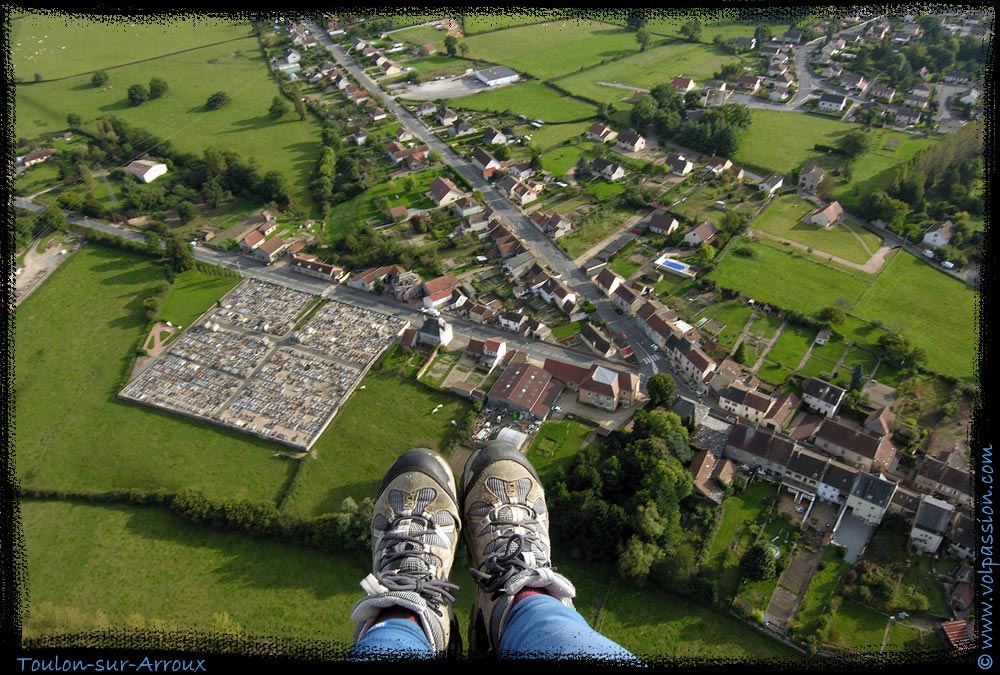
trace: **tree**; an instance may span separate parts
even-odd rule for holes
[[[655,544],[642,541],[638,536],[634,536],[629,539],[618,560],[617,569],[622,578],[635,580],[641,587],[644,583],[652,566],[664,557],[664,551]]]
[[[463,57],[467,57],[470,48],[467,43],[463,41],[458,44],[458,50]]]
[[[127,94],[128,97],[133,106],[138,106],[147,101],[150,95],[148,90],[144,84],[134,84],[129,87]]]
[[[169,89],[169,86],[166,81],[158,77],[153,77],[150,81],[148,90],[150,99],[155,99],[160,98],[168,93]]]
[[[457,52],[457,46],[458,42],[457,38],[453,35],[447,35],[444,40],[444,44],[448,55],[454,57]]]
[[[630,30],[637,31],[646,25],[647,21],[644,10],[639,8],[630,8],[628,13],[627,24],[627,28]]]
[[[852,391],[861,391],[865,382],[865,378],[862,364],[857,364],[853,370],[849,390]]]
[[[745,364],[747,359],[747,351],[746,346],[744,341],[741,341],[734,351],[733,357],[736,362],[740,364]]]
[[[108,81],[109,77],[105,71],[99,71],[101,70],[93,72],[91,79],[91,82],[94,87],[103,87]]]
[[[173,272],[180,273],[192,269],[195,263],[194,256],[190,246],[177,235],[173,235],[166,238],[165,243],[166,244],[165,257],[167,265]]]
[[[871,135],[861,130],[855,130],[848,133],[838,141],[838,149],[852,161],[869,150],[872,145],[872,139]]]
[[[691,42],[698,42],[702,32],[702,26],[701,21],[697,19],[694,19],[682,25],[679,30],[681,35]]]
[[[676,382],[672,376],[663,372],[652,375],[647,382],[647,389],[650,398],[650,402],[654,407],[657,406],[667,404],[672,400],[677,388]]]
[[[716,254],[716,249],[709,244],[703,243],[698,246],[697,255],[699,260],[702,265],[706,265],[714,259]]]
[[[272,119],[277,120],[283,117],[289,110],[289,106],[286,100],[280,96],[276,96],[272,99],[272,103],[269,109],[269,115]]]
[[[757,26],[754,33],[754,37],[756,40],[758,48],[761,48],[762,44],[770,40],[771,36],[770,28],[765,23]]]
[[[210,110],[215,110],[220,108],[229,103],[230,99],[229,95],[224,91],[218,91],[209,96],[206,102],[206,107]]]
[[[83,121],[81,116],[77,114],[72,113],[67,115],[67,125],[72,129],[79,129],[82,125]]]
[[[636,32],[636,39],[640,47],[640,51],[644,51],[649,45],[651,37],[648,30],[644,28],[639,28]]]
[[[64,213],[61,209],[50,206],[40,213],[35,220],[35,232],[41,235],[47,234],[53,231],[64,231],[67,226],[67,221]]]
[[[827,325],[835,325],[843,323],[846,317],[846,315],[843,309],[836,306],[829,306],[823,309],[816,315],[819,321]]]
[[[189,201],[182,201],[175,207],[180,221],[185,224],[189,222],[196,216],[198,211],[196,205]]]
[[[776,566],[772,550],[767,544],[759,542],[750,546],[740,559],[739,566],[740,570],[746,578],[755,581],[764,581],[774,577],[776,573]]]

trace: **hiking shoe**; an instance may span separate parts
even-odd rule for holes
[[[557,573],[551,565],[547,510],[541,481],[528,459],[509,442],[493,441],[476,451],[467,461],[462,478],[462,510],[465,527],[464,536],[474,568],[469,571],[479,587],[468,636],[471,655],[494,656],[499,652],[500,643],[515,596],[526,588],[534,588],[554,597],[571,609],[575,589],[569,580]]]
[[[417,448],[407,451],[396,460],[384,477],[375,503],[372,524],[372,572],[360,583],[366,594],[353,608],[350,618],[356,622],[355,643],[378,621],[379,614],[386,608],[401,608],[413,612],[436,654],[440,656],[457,656],[463,649],[452,606],[458,586],[448,582],[461,530],[454,477],[450,467],[443,457],[429,449]]]

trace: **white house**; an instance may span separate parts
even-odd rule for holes
[[[783,186],[783,178],[780,174],[774,173],[765,178],[765,180],[758,184],[758,188],[765,191],[770,195],[775,192]]]
[[[838,201],[833,201],[823,208],[817,210],[808,216],[808,221],[819,227],[828,228],[835,226],[843,219],[845,213],[843,208]]]
[[[827,112],[841,112],[846,104],[846,96],[837,94],[825,93],[819,98],[818,108],[820,111]]]
[[[829,418],[833,416],[845,394],[845,390],[816,378],[809,378],[803,382],[803,401],[812,409],[823,414]]]
[[[955,227],[951,220],[945,220],[928,229],[923,238],[923,243],[935,248],[949,244],[955,232]]]
[[[505,66],[498,66],[489,69],[481,70],[476,72],[476,78],[485,84],[490,87],[508,84],[518,81],[519,77],[518,73]]]
[[[159,177],[167,173],[167,164],[143,160],[135,160],[125,167],[124,171],[136,177],[144,183],[150,183]]]
[[[916,548],[927,553],[936,554],[943,540],[949,533],[955,512],[954,505],[927,495],[922,495],[920,504],[917,510],[910,533],[910,543]]]

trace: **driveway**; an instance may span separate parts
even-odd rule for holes
[[[832,542],[846,548],[845,561],[851,565],[855,564],[863,551],[873,531],[873,527],[855,517],[848,511],[843,516],[834,534]]]
[[[421,100],[432,100],[456,98],[467,96],[486,90],[487,86],[474,77],[459,76],[439,80],[435,80],[392,90],[392,94],[406,99]]]

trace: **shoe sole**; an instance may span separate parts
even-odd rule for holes
[[[541,485],[541,481],[534,467],[521,451],[512,444],[506,441],[491,441],[473,453],[467,461],[463,471],[461,483],[461,498],[460,507],[464,516],[465,507],[464,502],[469,486],[475,482],[486,468],[497,461],[506,460],[513,461],[519,464],[527,470],[538,484]]]
[[[439,453],[427,448],[415,448],[408,450],[399,457],[388,470],[384,477],[379,490],[380,495],[394,479],[403,474],[414,471],[425,474],[445,488],[455,504],[459,505],[457,487],[452,469],[446,460]]]

